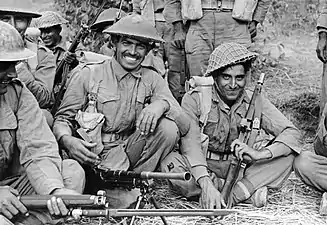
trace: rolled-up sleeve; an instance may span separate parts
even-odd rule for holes
[[[271,3],[271,0],[259,0],[256,8],[254,12],[253,19],[253,20],[258,22],[262,24],[266,16],[266,15]]]
[[[319,6],[318,10],[319,12],[319,16],[317,22],[317,26],[318,32],[327,32],[327,0],[320,0],[319,2]]]
[[[165,20],[169,23],[173,23],[181,21],[183,21],[182,17],[181,6],[181,0],[165,0],[165,5],[163,14],[165,18]]]
[[[62,102],[55,116],[55,120],[53,128],[53,132],[55,136],[58,141],[60,140],[62,136],[67,135],[72,135],[72,125],[75,120],[75,116],[80,109],[85,105],[87,100],[88,86],[90,74],[90,68],[84,67],[80,70],[78,67],[77,70],[72,72],[72,76],[66,91],[63,98]]]
[[[300,141],[301,137],[301,133],[271,102],[267,99],[261,96],[262,100],[262,128],[267,132],[275,137],[273,143],[267,147],[271,151],[273,158],[284,155],[285,156],[290,154],[293,152],[300,153],[301,149]]]
[[[22,90],[17,112],[18,127],[17,132],[17,145],[20,150],[20,162],[25,169],[28,177],[33,187],[38,194],[50,194],[55,189],[64,187],[63,180],[61,174],[61,166],[62,162],[60,157],[57,143],[44,117],[42,112],[37,103],[34,97],[28,89],[24,86]]]
[[[201,135],[199,123],[200,112],[199,108],[199,98],[196,98],[196,95],[191,95],[187,93],[184,96],[182,103],[182,107],[184,111],[188,116],[190,123],[190,128],[188,132],[185,136],[181,138],[181,152],[186,158],[191,166],[190,170],[196,181],[202,177],[209,176],[207,169],[206,157],[203,152],[201,148]]]

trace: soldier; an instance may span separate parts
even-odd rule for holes
[[[278,188],[288,177],[292,170],[292,165],[295,155],[300,152],[299,143],[300,133],[288,119],[267,99],[261,96],[262,115],[260,128],[275,137],[268,146],[258,149],[253,149],[238,140],[240,124],[241,119],[244,118],[248,107],[252,92],[245,89],[251,66],[251,61],[256,58],[257,54],[249,51],[242,45],[234,43],[226,43],[217,47],[210,56],[209,64],[205,76],[212,76],[214,83],[208,105],[204,105],[207,97],[197,88],[185,94],[182,103],[182,107],[189,116],[190,120],[190,131],[196,134],[196,144],[191,144],[190,136],[182,137],[181,144],[182,155],[174,152],[167,156],[161,164],[162,171],[169,172],[180,172],[190,170],[194,177],[193,182],[171,181],[173,187],[187,197],[200,196],[200,203],[203,208],[219,208],[226,203],[226,199],[221,199],[220,193],[227,175],[230,163],[233,158],[241,159],[245,154],[251,158],[252,162],[245,170],[243,178],[236,183],[232,192],[232,206],[249,199],[254,206],[261,207],[265,205],[267,200],[267,187]],[[207,153],[201,151],[201,140],[200,125],[203,130],[203,134],[209,137]],[[206,125],[203,124],[201,111],[202,107],[209,109]],[[201,152],[201,156],[197,158],[192,157],[193,152]]]
[[[153,69],[141,66],[146,55],[151,49],[153,42],[164,42],[161,38],[157,36],[155,28],[140,15],[130,15],[123,18],[112,26],[103,32],[110,34],[115,51],[114,57],[110,60],[102,60],[101,62],[85,64],[78,74],[74,74],[66,91],[61,105],[55,117],[53,131],[59,143],[67,150],[70,157],[77,160],[82,164],[94,165],[98,163],[101,156],[101,163],[108,168],[113,169],[133,170],[137,172],[146,171],[153,171],[157,168],[158,164],[174,147],[180,135],[184,135],[188,129],[188,122],[184,113],[172,95],[163,79]],[[104,116],[105,120],[100,135],[100,140],[93,143],[87,142],[73,136],[77,122],[74,117],[81,114],[80,110],[90,107],[92,114],[96,111]],[[136,191],[115,190],[108,193],[117,199],[109,201],[112,207],[127,207],[136,200]],[[86,179],[90,179],[95,175],[91,175]]]
[[[40,30],[41,34],[40,36],[42,40],[44,45],[52,51],[55,57],[57,67],[61,60],[65,60],[68,64],[72,65],[71,68],[74,68],[78,63],[76,58],[76,54],[67,51],[70,45],[70,43],[61,36],[62,25],[69,22],[63,18],[59,13],[51,11],[46,11],[42,13],[42,16],[36,19],[35,26]]]
[[[157,30],[160,36],[165,40],[165,44],[160,47],[159,51],[161,54],[164,61],[168,61],[168,82],[169,88],[176,99],[180,102],[184,92],[185,74],[185,67],[184,46],[173,43],[173,39],[175,32],[172,22],[166,22],[163,13],[165,4],[165,0],[148,0],[144,1],[138,0],[133,0],[133,11],[143,16],[148,19]]]
[[[3,216],[10,220],[17,225],[29,225],[55,223],[50,217],[44,213],[28,211],[24,205],[19,201],[18,196],[36,194],[46,195],[51,194],[55,195],[80,194],[83,192],[85,177],[84,171],[76,161],[72,160],[66,160],[62,161],[59,155],[58,146],[56,141],[44,118],[36,100],[32,94],[20,80],[14,78],[17,77],[15,66],[18,61],[27,59],[35,56],[35,53],[24,47],[24,43],[20,35],[15,28],[8,24],[0,21],[0,215],[0,221],[5,220]],[[56,199],[54,196],[48,204],[49,212],[54,215],[67,215],[68,211],[60,198]],[[5,224],[13,224],[7,221]],[[26,213],[31,214],[26,217]]]
[[[170,0],[166,0],[165,13],[165,17],[168,22],[174,24],[174,42],[183,45],[185,41],[185,50],[187,58],[187,62],[190,72],[190,76],[202,76],[206,70],[208,63],[209,56],[214,49],[222,43],[227,42],[234,42],[242,44],[249,47],[251,42],[251,34],[255,36],[257,24],[263,22],[271,1],[267,0],[258,0],[257,6],[253,10],[245,8],[245,6],[255,6],[255,0]],[[189,29],[186,34],[183,24],[183,19],[188,22]],[[241,18],[239,17],[249,12],[251,15],[247,18]],[[234,15],[239,9],[244,11],[239,14]]]
[[[325,0],[320,0],[319,3],[319,17],[317,21],[318,39],[318,41],[316,49],[317,57],[324,63],[321,87],[321,91],[320,110],[320,114],[322,113],[326,103],[327,103],[327,86],[326,88],[327,83],[326,79],[327,75],[327,66],[326,68],[327,58],[326,52],[327,44],[327,1]]]
[[[99,16],[94,24],[90,26],[90,29],[94,31],[102,37],[98,38],[101,39],[101,43],[104,42],[102,46],[96,47],[95,51],[101,54],[111,57],[114,55],[114,51],[110,45],[110,36],[111,35],[102,33],[103,31],[111,26],[121,18],[127,15],[126,14],[122,9],[121,11],[117,8],[110,8],[105,10],[99,15]]]
[[[47,108],[51,102],[52,98],[52,90],[54,81],[55,67],[55,63],[53,54],[50,50],[43,46],[31,43],[26,43],[26,46],[32,50],[37,52],[37,63],[36,67],[28,61],[21,61],[17,64],[16,68],[19,79],[24,82],[27,87],[33,94],[37,100],[41,108]],[[29,0],[24,1],[14,0],[9,1],[0,1],[0,20],[8,23],[15,27],[24,39],[25,32],[27,28],[31,22],[32,18],[36,18],[41,16],[41,14],[29,10],[32,4]],[[47,111],[44,111],[45,115],[49,115],[51,117]],[[25,38],[24,40],[26,42],[28,41]]]

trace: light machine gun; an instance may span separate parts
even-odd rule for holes
[[[98,195],[54,195],[61,198],[69,210],[68,216],[72,216],[76,219],[80,219],[82,217],[104,217],[108,219],[110,217],[133,217],[130,224],[134,224],[135,216],[160,216],[165,224],[168,224],[164,217],[165,216],[225,216],[234,213],[241,213],[241,210],[227,209],[160,209],[154,200],[153,196],[149,196],[149,188],[148,179],[173,179],[190,180],[191,176],[190,173],[171,173],[149,172],[144,172],[138,173],[131,171],[112,170],[99,167],[95,169],[104,182],[106,186],[114,187],[139,188],[141,189],[141,194],[138,198],[135,209],[109,209],[107,200],[104,191],[98,191]],[[25,205],[27,209],[47,209],[47,201],[51,199],[52,195],[31,195],[29,196],[20,196],[19,199]],[[141,202],[149,202],[154,205],[155,209],[139,209]]]
[[[139,173],[131,171],[115,170],[111,170],[102,166],[98,166],[94,168],[95,173],[100,177],[103,182],[104,188],[113,188],[122,187],[130,190],[135,188],[139,188],[141,193],[140,196],[138,196],[135,208],[137,211],[140,207],[141,203],[147,204],[148,203],[152,204],[155,208],[159,210],[159,206],[152,195],[150,193],[150,186],[148,180],[151,179],[172,179],[185,180],[187,181],[191,179],[191,174],[187,172],[185,173],[172,173],[150,172],[141,172]],[[164,216],[160,216],[164,224],[166,225],[168,224]],[[135,217],[133,215],[130,225],[134,224]]]

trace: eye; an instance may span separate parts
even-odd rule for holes
[[[229,80],[230,78],[230,76],[228,75],[224,75],[223,73],[222,78],[225,80]]]
[[[236,79],[238,81],[240,81],[244,80],[245,76],[237,76]]]
[[[146,49],[146,46],[143,44],[141,44],[137,46],[138,50],[141,50],[142,51]]]
[[[125,41],[123,41],[121,42],[123,46],[128,46],[129,44],[129,42]]]

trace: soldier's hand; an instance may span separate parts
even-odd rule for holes
[[[231,149],[232,153],[234,150],[234,153],[237,159],[247,161],[247,163],[250,161],[256,161],[262,159],[263,159],[264,154],[263,156],[262,152],[261,152],[250,147],[246,144],[242,142],[238,139],[237,139],[233,141],[231,145]]]
[[[185,48],[186,32],[184,28],[183,22],[177,22],[175,23],[174,24],[174,37],[173,41],[175,46],[180,49],[184,49]]]
[[[139,131],[140,130],[142,135],[147,135],[150,133],[154,132],[155,129],[158,121],[162,116],[169,108],[169,105],[167,101],[163,100],[158,100],[154,102],[145,107],[142,111],[138,119],[137,118],[136,127]]]
[[[66,135],[64,135],[61,140],[61,142],[68,151],[70,157],[78,161],[79,163],[84,164],[94,165],[98,163],[100,159],[97,155],[89,150],[91,148],[96,146],[96,143],[90,143],[85,141],[81,139],[76,138],[72,136]]]
[[[74,53],[68,52],[68,51],[64,53],[63,60],[69,64],[73,64],[77,59],[76,58],[76,54]]]
[[[206,176],[207,177],[201,177],[198,182],[201,188],[201,193],[199,201],[200,204],[203,209],[220,209],[222,204],[221,198],[221,194],[220,193],[214,185],[210,178]]]
[[[252,39],[257,36],[257,28],[258,22],[256,21],[252,21],[248,24],[248,28],[251,38]]]
[[[326,63],[327,61],[327,51],[327,32],[320,32],[319,34],[319,38],[316,49],[317,57],[324,63]]]
[[[28,211],[25,206],[21,203],[17,197],[19,195],[18,191],[8,186],[0,186],[0,214],[4,215],[6,218],[11,219],[16,215],[20,213],[27,215],[28,215]]]
[[[59,217],[67,216],[69,211],[61,198],[54,196],[49,200],[47,202],[47,207],[49,211],[49,212],[52,216]],[[75,191],[68,189],[64,188],[60,188],[58,189],[57,189],[50,194],[55,195],[79,195],[79,193]]]

